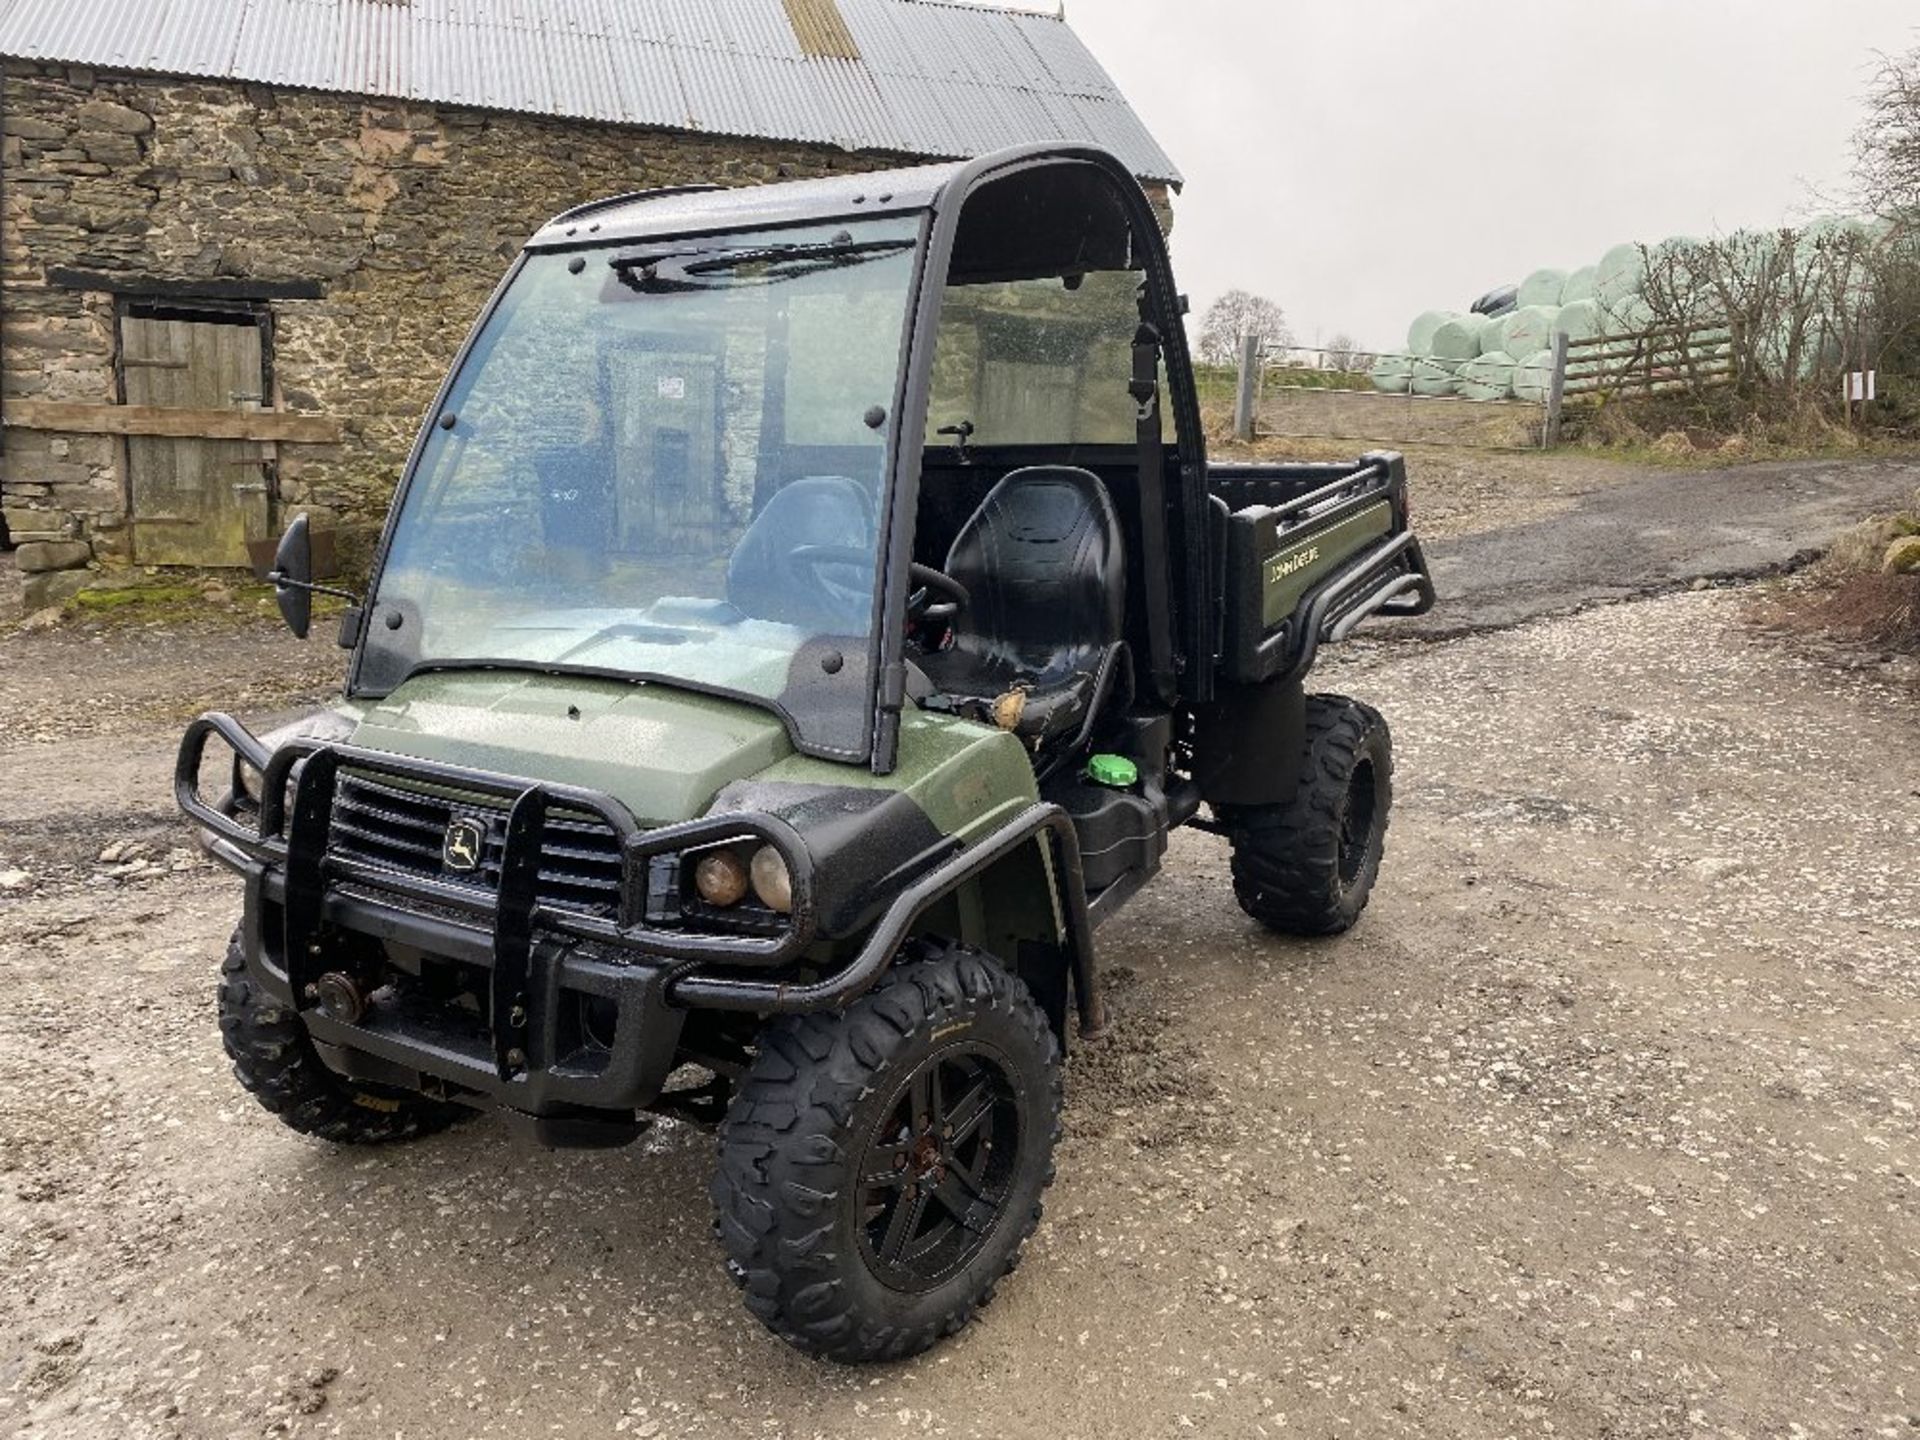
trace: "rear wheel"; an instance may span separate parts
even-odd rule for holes
[[[1221,807],[1220,817],[1228,828],[1232,846],[1232,873],[1236,897],[1246,913],[1278,933],[1321,936],[1350,929],[1364,910],[1381,866],[1391,803],[1393,766],[1390,734],[1384,718],[1370,707],[1337,694],[1307,696],[1305,755],[1297,791],[1290,802],[1265,806]]]
[[[293,1130],[340,1144],[376,1144],[407,1140],[438,1132],[472,1113],[466,1108],[396,1091],[364,1086],[336,1074],[321,1061],[296,1013],[256,989],[247,973],[241,933],[236,929],[224,959],[219,990],[219,1020],[224,1046],[240,1084],[265,1108]]]
[[[785,1018],[771,1025],[720,1133],[720,1166],[712,1187],[718,1232],[749,1309],[785,1340],[803,1350],[843,1362],[893,1359],[916,1353],[963,1326],[1012,1268],[1041,1215],[1041,1194],[1052,1178],[1062,1094],[1059,1047],[1044,1015],[1023,984],[983,953],[945,945],[903,965],[845,1012]]]

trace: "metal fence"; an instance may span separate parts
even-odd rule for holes
[[[1546,431],[1547,408],[1543,403],[1513,399],[1475,399],[1453,394],[1421,394],[1412,378],[1417,357],[1372,353],[1337,365],[1333,353],[1313,346],[1266,350],[1256,344],[1244,348],[1236,371],[1233,434],[1246,442],[1258,437],[1328,439],[1393,445],[1420,444],[1503,450],[1538,449]],[[1375,361],[1405,360],[1406,389],[1382,390],[1373,379]]]

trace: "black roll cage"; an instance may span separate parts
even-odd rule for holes
[[[1149,657],[1151,668],[1174,672],[1182,697],[1195,704],[1212,698],[1214,685],[1209,504],[1198,401],[1171,262],[1158,217],[1136,177],[1114,156],[1095,147],[1036,144],[1004,150],[951,168],[929,195],[879,194],[870,206],[864,193],[844,203],[845,181],[822,181],[818,213],[776,216],[737,209],[722,223],[646,235],[648,241],[705,237],[770,228],[919,214],[926,217],[910,290],[910,308],[886,460],[887,487],[871,670],[876,682],[865,754],[810,745],[800,734],[792,717],[760,696],[732,695],[778,714],[798,750],[822,759],[868,764],[874,774],[890,775],[897,763],[900,718],[906,699],[905,624],[934,356],[961,218],[969,198],[983,186],[1039,169],[1088,167],[1104,175],[1125,207],[1148,282],[1143,311],[1150,312],[1167,376],[1174,419],[1178,468],[1165,543],[1174,570],[1168,594],[1148,594],[1145,603],[1169,616],[1172,655]],[[561,236],[537,235],[496,286],[446,374],[410,451],[375,552],[369,586],[369,605],[379,587],[427,442],[479,340],[531,254],[622,244],[618,226],[569,223]],[[613,214],[618,206],[709,195],[707,187],[678,187],[575,208],[552,224]],[[354,699],[378,695],[358,683],[371,626],[363,621],[355,632],[346,693]],[[673,676],[635,674],[622,679],[680,685]],[[573,666],[515,666],[555,674],[580,674]],[[798,194],[808,182],[782,189]]]
[[[940,190],[918,283],[920,287],[896,442],[883,585],[880,685],[871,764],[875,774],[890,773],[896,760],[899,720],[905,697],[904,627],[935,349],[940,335],[946,287],[965,204],[980,187],[1041,168],[1089,167],[1104,174],[1127,209],[1147,278],[1147,304],[1157,319],[1162,353],[1174,402],[1180,460],[1179,523],[1168,545],[1181,547],[1185,582],[1175,610],[1184,625],[1172,656],[1149,658],[1150,669],[1165,665],[1181,673],[1190,701],[1211,699],[1212,675],[1211,659],[1207,495],[1200,414],[1170,260],[1158,218],[1138,181],[1117,158],[1097,148],[1036,145],[1006,151],[969,162]],[[1175,596],[1148,594],[1147,605],[1174,608]]]

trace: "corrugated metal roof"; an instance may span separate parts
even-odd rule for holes
[[[804,55],[781,0],[0,0],[0,55],[173,75],[259,82],[298,88],[940,157],[967,157],[1026,140],[1093,143],[1114,151],[1142,178],[1180,182],[1178,171],[1077,36],[1056,17],[932,0],[837,0],[860,60]]]

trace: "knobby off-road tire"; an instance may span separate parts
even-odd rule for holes
[[[770,1024],[719,1134],[719,1168],[711,1188],[718,1234],[750,1311],[796,1348],[844,1363],[900,1358],[923,1350],[964,1325],[1011,1270],[1042,1215],[1041,1195],[1051,1180],[1062,1105],[1061,1051],[1044,1015],[1024,984],[983,953],[945,944],[925,947],[844,1012],[782,1018]]]
[[[1221,817],[1230,829],[1234,891],[1242,910],[1268,928],[1284,934],[1314,936],[1340,933],[1351,927],[1363,912],[1380,869],[1391,804],[1393,767],[1390,734],[1383,716],[1368,706],[1338,695],[1311,695],[1306,700],[1306,748],[1298,791],[1288,804],[1223,808]]]
[[[267,1110],[298,1132],[341,1144],[377,1144],[408,1140],[439,1132],[471,1113],[463,1107],[363,1087],[329,1070],[317,1055],[298,1017],[277,1001],[258,992],[247,975],[240,933],[236,930],[223,961],[217,1006],[223,1042],[239,1083]]]

